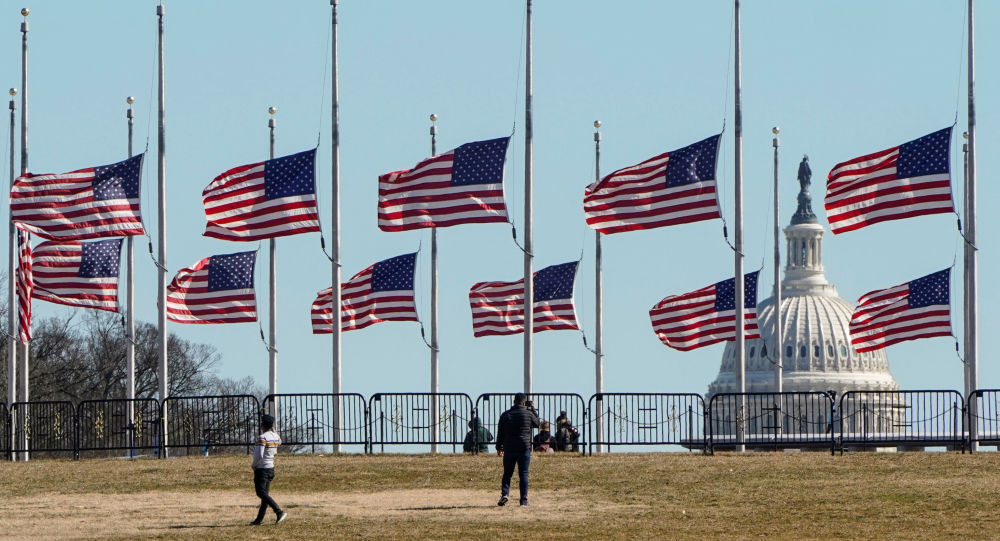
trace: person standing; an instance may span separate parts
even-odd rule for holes
[[[540,427],[540,421],[531,401],[522,393],[516,393],[512,407],[501,415],[498,424],[496,449],[499,455],[503,460],[503,474],[501,488],[501,498],[496,505],[503,506],[509,501],[510,482],[516,464],[519,476],[520,505],[528,506],[529,469],[532,447],[532,429]]]
[[[283,511],[269,494],[270,483],[274,478],[274,459],[281,442],[279,435],[273,430],[274,424],[274,417],[266,414],[261,417],[261,428],[264,432],[260,435],[252,457],[252,466],[254,473],[254,486],[256,494],[261,501],[256,519],[249,524],[255,526],[261,524],[268,508],[273,509],[276,515],[275,525],[287,519],[287,512]]]

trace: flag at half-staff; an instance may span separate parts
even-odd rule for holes
[[[140,208],[140,191],[143,153],[123,161],[109,165],[88,168],[61,174],[26,174],[16,179],[11,192],[11,216],[18,228],[51,240],[79,240],[144,234]]]
[[[440,155],[423,160],[412,169],[384,174],[379,177],[378,224],[382,231],[402,231],[430,227],[444,227],[462,224],[509,222],[503,196],[503,178],[506,153],[510,137],[496,139],[467,143]]]
[[[22,231],[17,231],[18,264],[16,271],[16,293],[18,308],[18,338],[22,344],[28,344],[31,339],[32,307],[31,301],[33,286],[32,263],[32,250],[30,244],[30,234]]]
[[[417,252],[390,258],[376,263],[356,274],[348,281],[342,284],[341,309],[341,331],[361,329],[376,323],[387,321],[418,321],[416,310],[414,290],[414,279]],[[332,333],[332,288],[327,288],[319,293],[312,306],[311,315],[314,334]]]
[[[588,225],[601,233],[608,234],[661,227],[721,218],[716,187],[716,170],[720,133],[680,149],[661,154],[635,165],[618,170],[585,188],[584,211]]]
[[[731,278],[692,292],[668,297],[656,304],[649,312],[654,332],[663,344],[674,349],[686,351],[724,341],[732,341],[736,339],[735,308],[735,279]],[[746,339],[760,338],[758,326],[756,304],[758,271],[744,274],[744,327]]]
[[[474,285],[469,292],[474,337],[524,333],[524,279],[513,282],[481,282]],[[552,330],[579,330],[573,303],[573,291],[578,262],[571,262],[547,267],[534,273],[532,278],[534,290],[533,305],[533,332]]]
[[[950,269],[945,269],[894,287],[870,292],[860,298],[852,316],[850,324],[851,343],[857,352],[866,352],[884,348],[890,345],[905,341],[931,337],[952,336],[950,324]]]
[[[257,321],[254,279],[256,251],[210,256],[199,261],[195,265],[180,270],[167,287],[166,306],[168,320],[182,323],[205,324],[251,322]]]
[[[118,301],[117,296],[122,238],[94,241],[47,241],[39,244],[32,250],[32,268],[34,283],[33,298],[59,304],[118,312]]]
[[[837,164],[829,173],[825,201],[825,207],[832,232],[836,234],[857,229],[880,222],[924,215],[954,212],[950,182],[950,146],[952,126],[894,147]]]
[[[207,221],[205,236],[234,241],[248,241],[320,231],[316,199],[315,172],[315,148],[299,153],[233,168],[217,176],[203,191],[203,200]]]

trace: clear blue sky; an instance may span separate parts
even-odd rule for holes
[[[959,111],[951,167],[960,180],[960,133],[966,129],[964,1],[804,2],[793,0],[748,0],[743,3],[744,163],[747,269],[764,266],[760,300],[771,293],[771,126],[781,125],[782,224],[794,210],[796,164],[808,152],[813,171],[814,209],[825,225],[822,196],[826,173],[840,161],[893,146],[949,125]],[[724,213],[733,220],[732,2],[574,1],[536,0],[534,25],[535,217],[536,268],[584,257],[576,285],[577,312],[589,335],[593,334],[593,234],[582,219],[583,188],[593,180],[592,120],[603,120],[602,167],[605,173],[717,133],[727,119],[719,167]],[[523,2],[343,0],[339,9],[342,185],[342,261],[345,280],[373,262],[423,247],[418,274],[418,303],[425,322],[429,312],[429,232],[382,233],[376,227],[377,174],[410,167],[429,154],[428,114],[439,114],[439,150],[508,133],[518,123],[507,165],[507,203],[519,226],[523,217]],[[257,243],[230,243],[201,236],[205,224],[200,192],[215,175],[233,166],[267,158],[267,106],[276,105],[278,155],[311,148],[322,133],[318,184],[326,235],[330,216],[330,89],[324,79],[330,11],[328,1],[177,1],[166,2],[168,261],[170,274],[208,255],[246,250]],[[155,3],[118,0],[93,3],[36,0],[30,3],[30,170],[58,172],[119,161],[126,156],[125,96],[136,96],[136,148],[151,140],[143,184],[143,207],[148,232],[156,239]],[[718,372],[723,344],[685,353],[664,348],[651,331],[647,310],[664,296],[692,290],[733,275],[733,259],[721,236],[720,221],[608,236],[604,244],[606,391],[704,392]],[[458,226],[440,231],[441,390],[470,393],[515,390],[522,386],[522,337],[473,338],[467,291],[478,280],[518,280],[523,260],[505,225]],[[894,285],[949,266],[960,247],[953,215],[939,215],[877,225],[857,232],[824,237],[826,275],[851,303],[868,290]],[[998,323],[995,245],[998,156],[997,58],[1000,39],[986,24],[1000,19],[1000,3],[979,1],[977,14],[980,271],[980,387],[1000,387],[995,330]],[[329,265],[314,233],[279,240],[279,387],[282,392],[328,392],[331,385],[330,336],[311,335],[308,310],[317,292],[329,285]],[[429,354],[414,323],[385,323],[343,335],[343,390],[369,394],[378,391],[423,391],[429,388]],[[535,336],[535,390],[590,393],[594,390],[594,361],[576,332],[544,332]],[[962,388],[962,367],[948,338],[898,344],[888,350],[892,371],[903,388]],[[223,353],[219,374],[267,381],[267,355],[255,325],[169,325],[170,330],[191,341],[211,343]],[[0,18],[7,37],[0,67],[0,84],[20,87],[19,7],[8,2]],[[155,322],[156,272],[141,241],[137,256],[138,318]],[[259,314],[266,323],[266,258],[262,250],[257,269]],[[953,327],[961,334],[961,280],[953,280]],[[36,317],[63,313],[68,309],[36,301]]]

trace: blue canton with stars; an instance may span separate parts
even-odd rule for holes
[[[735,278],[716,283],[716,291],[715,312],[735,310]],[[757,302],[757,280],[759,271],[744,274],[744,309],[756,308]]]
[[[950,172],[949,151],[952,127],[949,127],[900,145],[897,163],[897,177],[902,179],[937,174],[946,174]]]
[[[256,255],[255,251],[238,253],[212,256],[209,261],[208,278],[208,291],[218,291],[254,288],[254,268]]]
[[[265,164],[265,196],[267,200],[285,197],[309,194],[315,194],[315,160],[316,148],[284,157],[267,160]]]
[[[534,294],[534,301],[538,302],[556,299],[571,299],[573,294],[574,281],[578,262],[572,262],[547,267],[538,271],[533,278]]]
[[[372,272],[371,285],[372,292],[403,290],[413,290],[415,265],[417,253],[411,253],[384,260],[375,264]]]
[[[935,305],[949,305],[950,295],[950,268],[914,280],[909,282],[909,290],[908,303],[910,308],[920,308]]]
[[[93,191],[95,200],[128,199],[134,199],[139,197],[140,193],[141,168],[144,154],[140,154],[124,161],[109,165],[94,167]]]
[[[687,185],[708,180],[715,180],[718,145],[721,133],[688,146],[670,152],[666,170],[666,182],[668,188]]]
[[[509,138],[499,138],[490,140],[463,144],[454,150],[451,182],[453,186],[500,183],[503,179],[504,165]]]
[[[120,253],[123,238],[116,239],[87,242],[81,242],[81,259],[77,277],[87,278],[119,277]]]

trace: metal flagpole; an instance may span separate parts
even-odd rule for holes
[[[337,12],[338,0],[331,0],[332,20],[332,132],[332,227],[331,237],[333,262],[331,267],[332,291],[332,337],[333,343],[332,373],[333,394],[341,394],[341,294],[340,217],[339,186],[340,182],[339,125],[338,49],[337,20]],[[334,439],[339,442],[339,429],[341,425],[340,400],[334,398]],[[340,443],[333,445],[333,452],[340,452]]]
[[[17,248],[16,229],[11,215],[9,215],[9,256],[8,279],[8,342],[7,352],[8,358],[7,404],[11,405],[17,401],[17,313],[18,307],[15,287],[18,256]],[[12,189],[16,177],[15,162],[15,119],[16,103],[14,98],[17,93],[17,88],[12,88],[8,91],[11,97],[9,102],[10,116],[10,188]],[[15,430],[11,430],[8,444],[13,448]],[[12,418],[12,426],[17,426],[17,418]],[[16,458],[12,453],[11,460]]]
[[[161,3],[156,10],[158,18],[158,160],[158,255],[157,259],[158,275],[158,323],[159,397],[163,408],[161,412],[162,434],[161,446],[163,451],[161,456],[165,458],[167,454],[167,440],[165,400],[168,396],[168,367],[167,346],[168,342],[166,310],[166,188],[164,82],[164,7]]]
[[[128,436],[130,452],[134,455],[132,444],[135,426],[134,410],[135,390],[135,329],[134,308],[135,304],[134,289],[134,237],[129,235],[126,239],[126,330],[126,390],[128,419],[125,425],[129,427]],[[129,95],[126,99],[128,106],[126,115],[128,132],[127,148],[129,157],[133,157],[133,133],[134,113],[133,106],[135,99]]]
[[[439,392],[438,337],[438,248],[436,227],[431,227],[431,273],[430,277],[431,287],[430,301],[431,305],[430,327],[431,331],[430,343],[431,355],[431,374],[430,379],[431,393],[435,395]],[[431,453],[438,453],[439,417],[439,403],[435,397],[431,410]],[[429,131],[431,144],[431,157],[436,156],[436,135],[437,131],[436,122],[438,116],[432,113],[429,117],[431,124]]]
[[[526,117],[525,128],[525,186],[524,193],[525,199],[524,264],[524,393],[531,394],[533,385],[533,303],[534,299],[532,269],[533,265],[533,232],[532,228],[533,214],[532,194],[533,152],[533,117],[532,102],[533,98],[532,67],[532,0],[526,0],[526,76],[525,113]]]
[[[595,359],[595,391],[597,398],[598,411],[596,415],[596,439],[598,453],[603,452],[603,448],[600,444],[604,431],[603,399],[602,395],[604,384],[603,345],[603,298],[602,269],[602,250],[601,235],[600,231],[595,231],[595,347],[594,351]],[[600,148],[601,136],[599,129],[602,124],[600,120],[595,120],[593,124],[595,130],[594,134],[595,150],[595,183],[600,182]]]
[[[978,287],[977,274],[977,205],[976,156],[975,72],[974,55],[974,0],[968,0],[968,7],[968,144],[968,176],[966,186],[967,211],[966,220],[966,242],[964,246],[965,258],[965,277],[967,285],[966,317],[968,321],[965,356],[968,379],[966,394],[970,399],[968,406],[972,411],[976,411],[976,397],[970,395],[978,386],[978,339],[977,335],[978,321],[977,291]],[[978,447],[977,440],[977,423],[970,423],[971,450],[976,451]]]
[[[779,393],[783,391],[783,372],[781,344],[782,336],[781,305],[780,265],[779,180],[779,149],[780,143],[779,138],[780,128],[776,126],[772,128],[773,137],[772,144],[774,150],[773,161],[774,159],[773,172],[774,177],[773,186],[774,197],[773,202],[773,217],[774,221],[773,228],[774,251],[773,258],[773,298],[774,330],[773,353],[775,360],[775,385],[774,390]]]
[[[734,189],[735,207],[735,302],[734,311],[736,336],[735,337],[735,352],[736,374],[738,382],[738,393],[746,393],[745,354],[744,310],[743,232],[742,185],[742,114],[741,91],[741,39],[740,0],[734,1],[735,54],[735,145],[735,185]],[[738,441],[742,441],[745,430],[746,406],[742,396],[737,417],[737,431]],[[741,444],[737,446],[737,452],[745,452],[745,446]]]
[[[30,29],[26,18],[30,12],[27,8],[22,8],[21,13],[25,20],[21,23],[22,41],[22,69],[21,110],[21,175],[28,173],[28,110],[27,106],[28,88],[27,80],[28,64],[28,43],[27,34]],[[21,352],[19,359],[21,365],[18,375],[20,382],[20,402],[26,402],[30,401],[29,373],[30,345],[26,343],[21,345]],[[24,439],[22,443],[24,449],[27,449],[27,430],[22,431]],[[29,458],[29,452],[23,452],[22,457],[26,462]],[[26,242],[30,242],[30,239],[26,238]],[[30,303],[30,298],[26,301]]]
[[[968,291],[968,281],[963,274],[963,351],[969,351],[969,320],[964,314],[968,313],[969,292]],[[963,140],[962,151],[963,149],[963,187],[967,185],[968,181],[968,149],[969,151],[968,139],[969,135],[967,131],[962,134]],[[966,365],[963,365],[963,389],[967,398],[972,389],[969,383],[969,371]],[[968,198],[963,199],[963,216],[969,216],[969,211]],[[963,246],[963,269],[968,267],[968,262],[967,253]]]
[[[269,395],[278,394],[278,373],[277,368],[278,354],[276,342],[277,324],[277,275],[276,252],[277,247],[275,238],[269,238],[269,340],[268,347],[269,369]],[[276,121],[273,115],[276,113],[276,107],[272,106],[268,108],[269,117],[268,121],[269,135],[269,159],[275,159],[275,133]],[[272,399],[270,414],[277,418],[277,401]]]

